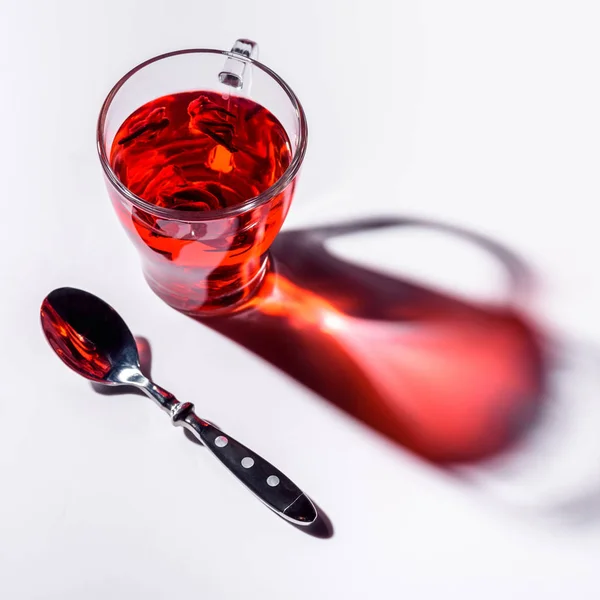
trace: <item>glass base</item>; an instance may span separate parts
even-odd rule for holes
[[[168,285],[159,281],[144,268],[144,276],[149,286],[155,294],[171,307],[183,313],[196,318],[207,318],[215,316],[220,316],[242,310],[259,289],[269,268],[270,259],[267,253],[260,261],[260,265],[250,278],[240,269],[238,274],[232,276],[229,271],[225,282],[219,279],[219,268],[212,272],[210,276],[210,282],[195,283],[188,285],[179,283]]]

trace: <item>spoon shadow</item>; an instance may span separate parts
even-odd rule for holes
[[[306,534],[319,539],[329,539],[333,537],[335,531],[332,523],[329,517],[317,503],[311,497],[311,500],[317,511],[317,519],[310,525],[306,526],[302,526],[292,523],[293,526],[300,531]]]

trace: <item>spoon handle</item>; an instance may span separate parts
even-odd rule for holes
[[[310,499],[284,474],[260,456],[215,426],[200,418],[195,414],[192,403],[180,404],[172,419],[174,424],[184,426],[196,436],[216,458],[265,504],[280,516],[293,523],[306,526],[314,522],[318,516],[316,510]]]

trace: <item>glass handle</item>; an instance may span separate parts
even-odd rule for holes
[[[219,81],[223,84],[238,89],[244,88],[247,92],[251,82],[251,71],[247,61],[233,56],[227,58],[222,71],[219,74]],[[245,58],[254,60],[258,58],[258,45],[253,41],[246,39],[237,39],[230,52]]]

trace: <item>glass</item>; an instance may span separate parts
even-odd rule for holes
[[[256,44],[247,40],[238,40],[232,50],[192,49],[168,53],[151,59],[134,68],[117,83],[106,98],[99,117],[97,136],[98,149],[110,198],[120,220],[139,252],[145,277],[152,290],[173,308],[194,315],[208,315],[231,310],[245,302],[259,286],[267,269],[269,248],[280,229],[290,207],[298,173],[306,151],[307,127],[304,112],[295,94],[283,80],[269,68],[256,61]],[[158,98],[190,91],[206,92],[211,97],[248,99],[267,109],[281,125],[289,141],[289,164],[280,177],[267,189],[234,205],[201,210],[165,207],[148,202],[124,185],[111,164],[111,148],[121,125],[140,107]]]

